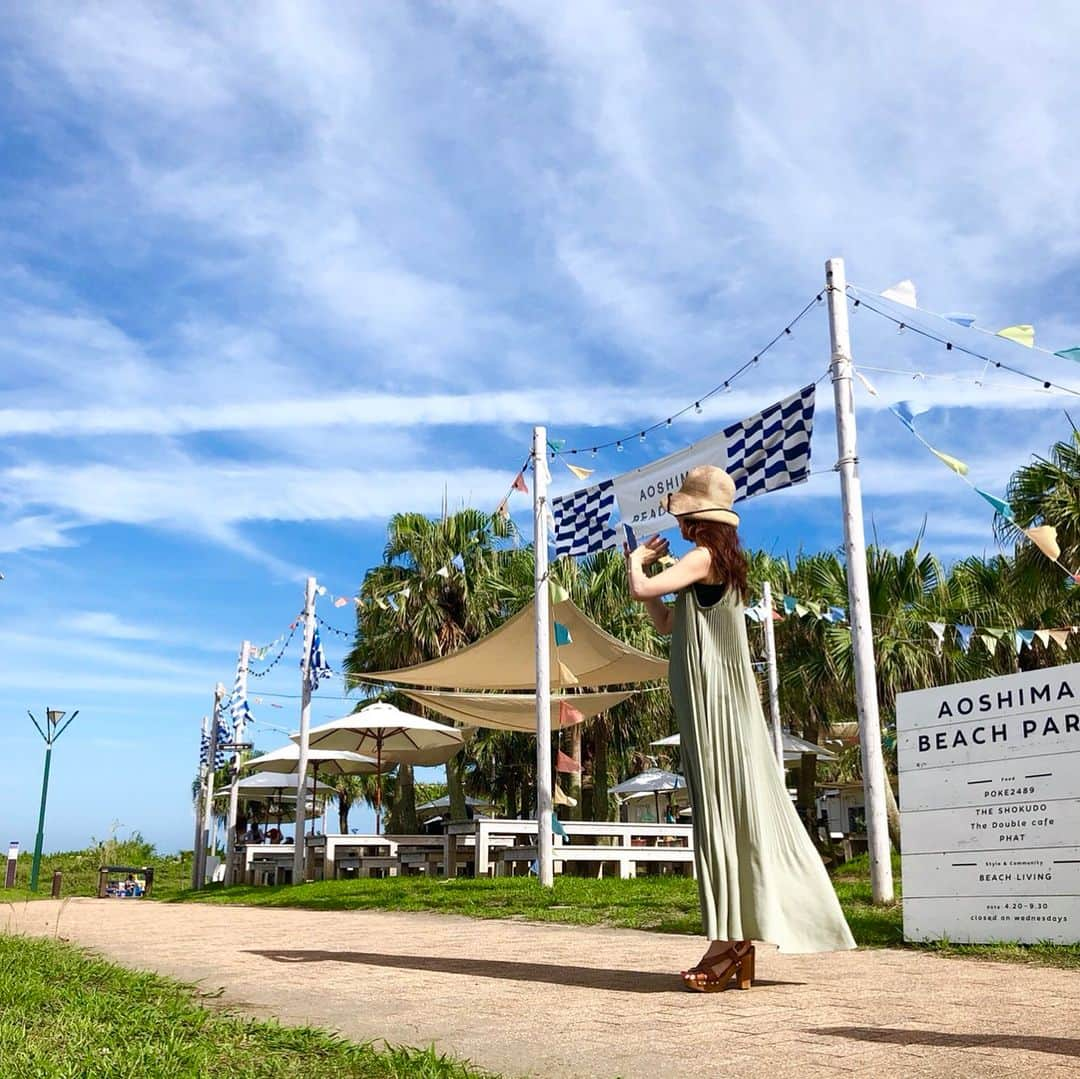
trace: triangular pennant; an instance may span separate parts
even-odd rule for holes
[[[556,620],[554,623],[554,634],[556,646],[564,646],[572,643],[572,638],[569,628]]]
[[[966,328],[972,326],[976,320],[976,316],[962,313],[951,313],[943,316],[948,320]]]
[[[802,604],[797,602],[795,606],[795,612],[797,616],[801,618],[810,613],[809,608]]]
[[[524,493],[528,493],[529,490],[523,473],[519,472],[516,477],[511,489]]]
[[[1002,628],[992,627],[987,627],[984,631],[984,633],[989,635],[999,641],[1005,637],[1008,631]]]
[[[1013,512],[1009,504],[1003,500],[984,491],[976,487],[975,489],[977,493],[993,506],[997,513],[1010,521],[1015,520]]]
[[[550,583],[550,597],[552,603],[560,603],[569,600],[570,595],[567,589],[553,579]]]
[[[465,573],[465,564],[463,556],[460,554],[455,554],[451,560],[451,565],[458,569],[460,573]]]
[[[436,575],[437,575],[445,579],[449,578],[449,567],[445,565],[436,570]]]
[[[946,624],[943,622],[928,622],[927,624],[930,629],[939,642],[942,642],[944,638],[944,633]]]
[[[571,705],[565,700],[561,700],[559,707],[559,722],[560,728],[577,724],[583,722],[585,717],[582,712]]]
[[[1062,651],[1066,650],[1068,639],[1071,631],[1068,627],[1061,629],[1055,629],[1048,631],[1050,637],[1053,641]]]
[[[967,464],[952,456],[937,450],[931,447],[931,452],[948,467],[959,475],[965,476],[969,473],[969,468]]]
[[[880,295],[885,298],[897,303],[914,308],[917,304],[916,288],[913,281],[906,279],[882,291]]]
[[[980,633],[979,638],[992,656],[997,649],[998,641],[996,637],[988,633]]]
[[[327,590],[326,586],[322,585],[318,585],[316,588],[316,593],[320,596],[324,596],[327,594]]]
[[[568,835],[558,817],[552,812],[551,821],[552,832],[565,840],[568,840]]]
[[[552,439],[548,441],[548,446],[551,451],[556,454],[560,453],[566,445],[566,439]]]
[[[1046,630],[1035,630],[1035,638],[1041,643],[1044,648],[1048,648],[1050,640],[1050,631]]]
[[[782,598],[782,602],[785,613],[790,614],[795,613],[798,606],[798,602],[796,597],[785,594]]]
[[[1062,350],[1053,353],[1057,357],[1067,359],[1076,362],[1080,362],[1080,347],[1076,347],[1068,349]]]
[[[572,758],[561,750],[556,753],[555,772],[566,774],[578,774],[582,772],[582,767],[580,763]]]
[[[356,596],[353,601],[358,609],[363,607],[364,601],[362,597]]]
[[[746,618],[753,622],[758,623],[762,622],[761,612],[756,605],[745,607],[744,613]]]
[[[496,515],[504,519],[504,520],[509,519],[510,515],[507,500],[505,499],[501,501],[496,510]]]
[[[1030,646],[1034,638],[1034,631],[1027,629],[1016,629],[1014,632],[1014,644],[1017,655],[1024,646]]]
[[[961,649],[966,653],[969,650],[974,629],[972,625],[957,624],[955,628]]]
[[[996,335],[1013,341],[1026,347],[1031,348],[1034,346],[1035,336],[1034,326],[1027,324],[1021,324],[1010,326],[997,331]]]
[[[411,595],[411,587],[407,585],[400,589],[398,594],[406,599],[408,599]]]
[[[595,470],[571,464],[564,460],[564,463],[569,471],[579,480],[585,480],[593,474]]]
[[[903,400],[889,406],[891,411],[914,433],[914,421],[916,417],[929,411],[928,407],[922,406],[910,400]]]
[[[846,610],[840,607],[830,606],[827,612],[827,617],[830,622],[845,622],[847,619]]]
[[[1057,532],[1056,527],[1048,525],[1042,525],[1022,530],[1025,534],[1045,556],[1053,561],[1057,561],[1061,554],[1060,547],[1057,541]]]
[[[333,606],[337,608],[343,607],[349,602],[347,598],[343,597],[339,597],[334,600]]]

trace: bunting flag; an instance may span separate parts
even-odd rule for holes
[[[555,620],[554,625],[554,634],[556,646],[564,646],[572,643],[572,637],[567,626]]]
[[[1043,525],[1024,529],[1024,533],[1041,552],[1052,561],[1056,561],[1060,558],[1061,552],[1057,539],[1057,532],[1056,527],[1048,525]]]
[[[1020,324],[1018,325],[1010,326],[997,331],[997,335],[1029,348],[1034,347],[1035,337],[1034,326],[1026,324]]]
[[[980,633],[979,638],[992,656],[996,651],[998,644],[998,639],[989,633]]]
[[[957,624],[955,628],[960,646],[965,653],[969,651],[972,637],[974,630],[974,626]]]
[[[1075,347],[1069,349],[1061,350],[1054,353],[1055,356],[1061,358],[1071,360],[1075,362],[1080,362],[1080,347]]]
[[[882,297],[897,303],[913,308],[917,307],[917,297],[915,283],[908,278],[879,293]]]
[[[564,463],[569,471],[578,479],[583,481],[588,479],[594,472],[595,470],[571,464],[564,460]]]
[[[548,446],[553,454],[558,454],[565,448],[566,441],[563,437],[558,439],[554,439],[548,440]]]
[[[832,622],[843,622],[847,621],[846,609],[840,607],[830,606],[827,611],[827,619]]]
[[[875,386],[870,381],[861,371],[856,368],[854,372],[856,376],[870,395],[878,398],[879,393]]]
[[[551,825],[553,833],[568,841],[568,835],[558,817],[552,812],[551,819]]]
[[[1007,502],[976,487],[976,492],[994,507],[995,511],[1009,521],[1015,521],[1013,511]]]
[[[946,623],[942,622],[928,622],[927,624],[930,629],[939,642],[943,642]]]
[[[929,411],[928,407],[920,405],[910,400],[903,400],[889,406],[890,410],[894,413],[909,430],[915,433],[914,422],[916,417]]]
[[[510,513],[507,500],[504,498],[499,504],[496,510],[496,515],[505,520],[510,519]]]
[[[551,507],[555,521],[553,540],[556,556],[577,557],[617,546],[616,532],[609,522],[615,507],[614,481],[608,480],[603,483],[552,499]]]
[[[339,597],[334,600],[333,607],[340,608],[346,606],[349,601],[346,597]]]
[[[583,771],[581,764],[559,749],[556,755],[555,768],[556,772],[566,774],[579,774]]]
[[[450,563],[461,572],[464,574],[465,570],[465,562],[463,556],[459,553],[454,555]]]
[[[796,597],[785,594],[782,599],[783,606],[785,613],[790,614],[795,613],[799,605]]]
[[[550,597],[553,604],[564,602],[570,599],[570,595],[567,589],[552,579],[550,582]]]
[[[321,679],[328,677],[333,674],[326,661],[317,625],[313,634],[307,676],[308,686],[311,692],[317,691]]]
[[[436,575],[446,579],[449,577],[449,570],[448,566],[443,566],[436,570]]]
[[[1016,629],[1014,637],[1015,645],[1017,653],[1021,651],[1022,647],[1029,647],[1034,639],[1034,631],[1027,629]]]
[[[407,585],[399,589],[398,595],[407,599],[411,597],[411,587]]]
[[[518,472],[511,489],[524,493],[528,493],[529,489],[525,480],[523,472]]]
[[[1067,628],[1065,629],[1056,629],[1048,631],[1051,639],[1063,652],[1066,649],[1069,635],[1071,630]]]
[[[1035,638],[1041,643],[1044,648],[1048,648],[1050,640],[1050,631],[1046,630],[1038,630],[1034,631]]]
[[[953,313],[942,316],[947,320],[955,323],[963,327],[968,328],[972,326],[976,320],[976,316],[968,314],[958,313]]]
[[[964,462],[950,455],[929,447],[932,453],[954,472],[961,476],[966,476],[969,471],[969,466]]]
[[[560,728],[568,726],[575,725],[584,721],[584,714],[579,710],[572,706],[566,699],[560,701],[559,708],[559,722]]]

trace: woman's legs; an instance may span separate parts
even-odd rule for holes
[[[715,940],[710,942],[705,954],[694,967],[682,972],[682,977],[688,988],[700,989],[720,987],[730,981],[740,963],[752,949],[752,942],[748,940],[730,941]]]

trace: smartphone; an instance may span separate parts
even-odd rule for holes
[[[639,545],[634,531],[629,524],[623,524],[626,539],[626,543],[630,551],[633,551]]]

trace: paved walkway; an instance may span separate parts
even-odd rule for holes
[[[374,1039],[444,1050],[507,1076],[577,1077],[746,1076],[813,1078],[849,1075],[984,1077],[1080,1075],[1080,974],[1071,971],[948,959],[897,950],[792,957],[760,946],[756,988],[708,996],[686,993],[672,972],[692,964],[703,948],[699,939],[634,931],[476,920],[421,913],[333,912],[77,899],[20,904],[0,922],[0,929],[72,939],[130,967],[152,970],[223,992],[225,1002],[250,1013],[333,1029],[355,1040]]]

